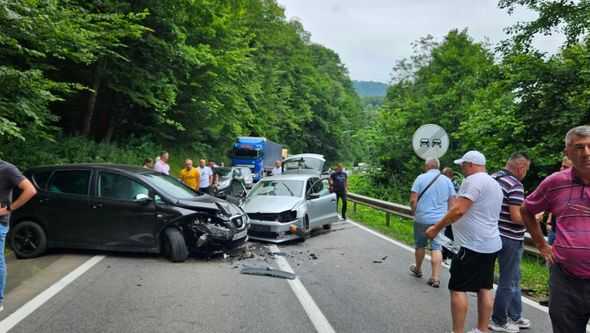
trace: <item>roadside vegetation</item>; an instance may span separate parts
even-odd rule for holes
[[[385,213],[369,207],[357,205],[356,212],[353,209],[353,204],[349,203],[347,215],[353,220],[363,224],[372,229],[392,238],[402,242],[410,246],[414,246],[413,227],[413,221],[403,218],[391,215],[390,226],[386,225]],[[538,300],[548,297],[548,286],[549,272],[543,259],[530,255],[524,254],[521,266],[521,286],[523,290],[523,294]],[[363,186],[367,184],[367,177],[359,176],[351,176],[350,191],[355,193],[403,204],[405,204],[405,201],[397,201],[383,198],[363,191]],[[498,269],[498,265],[496,265],[496,272]]]

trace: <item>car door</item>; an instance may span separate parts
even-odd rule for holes
[[[337,220],[337,203],[336,194],[329,191],[329,184],[328,179],[315,179],[315,183],[313,183],[310,198],[310,203],[317,217],[316,225],[321,225],[333,222]]]
[[[307,180],[306,185],[306,189],[307,215],[309,216],[309,220],[310,226],[314,227],[320,224],[322,216],[321,215],[321,208],[318,201],[319,197],[316,197],[317,193],[315,193],[314,185],[318,179],[317,177],[312,177]]]
[[[79,168],[81,169],[58,170],[54,171],[48,183],[46,195],[40,201],[41,209],[47,217],[47,226],[48,240],[56,246],[66,246],[83,247],[93,243],[92,228],[90,224],[90,218],[92,214],[88,204],[89,195],[92,172],[91,168]]]
[[[155,237],[156,231],[156,207],[153,199],[154,193],[149,187],[142,182],[129,176],[109,171],[101,170],[97,176],[95,193],[90,198],[90,206],[93,212],[93,224],[96,228],[94,231],[100,247],[112,249],[152,249],[157,246]]]

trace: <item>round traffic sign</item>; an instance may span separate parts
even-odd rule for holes
[[[449,146],[449,138],[445,130],[441,127],[435,124],[426,124],[416,130],[413,136],[412,143],[415,153],[424,160],[442,157],[447,151]]]

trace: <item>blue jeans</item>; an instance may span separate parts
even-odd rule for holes
[[[498,253],[498,259],[500,272],[500,276],[498,286],[495,297],[492,319],[496,324],[502,325],[507,322],[508,317],[515,321],[520,320],[522,313],[521,293],[520,282],[520,265],[523,253],[523,241],[514,240],[505,237],[501,237],[502,243],[502,248]]]
[[[0,248],[2,252],[0,255],[0,304],[2,304],[4,299],[4,288],[5,290],[7,271],[5,257],[4,253],[5,249],[5,240],[9,229],[8,225],[0,223]]]

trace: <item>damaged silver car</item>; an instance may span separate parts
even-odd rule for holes
[[[250,220],[250,226],[248,232],[250,239],[267,241],[279,243],[296,239],[305,240],[313,229],[322,228],[329,229],[332,223],[338,221],[336,195],[330,192],[328,178],[321,175],[325,161],[321,155],[313,154],[304,154],[291,157],[284,162],[284,175],[263,178],[252,190],[247,196],[242,207],[248,215]]]

